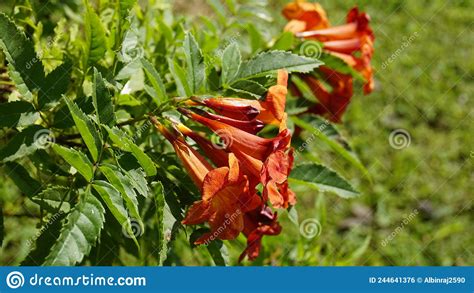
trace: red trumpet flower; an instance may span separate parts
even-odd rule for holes
[[[241,172],[238,162],[233,154],[229,154],[229,158],[228,167],[222,167],[214,169],[197,151],[192,148],[181,138],[167,129],[155,119],[151,119],[155,126],[171,143],[181,161],[196,185],[201,188],[202,199],[194,203],[188,211],[182,224],[193,225],[208,222],[212,230],[196,240],[196,244],[199,244],[216,239],[234,239],[243,229],[243,221],[244,213],[256,208],[261,203],[261,199],[255,192],[249,188],[249,183],[246,175]]]
[[[182,224],[191,225],[209,223],[210,231],[196,240],[196,244],[207,243],[215,239],[234,239],[241,231],[248,239],[248,245],[241,258],[246,255],[251,259],[257,258],[260,248],[261,238],[265,235],[276,235],[280,233],[281,228],[277,222],[276,217],[266,205],[269,200],[274,208],[285,208],[296,203],[295,194],[288,188],[288,176],[293,164],[293,152],[290,148],[291,134],[286,125],[285,103],[286,101],[288,74],[284,71],[279,71],[276,85],[270,87],[265,98],[260,101],[235,98],[218,98],[202,99],[194,97],[187,104],[193,106],[204,106],[217,113],[213,113],[197,108],[177,108],[180,112],[189,118],[207,127],[225,142],[224,146],[217,145],[206,138],[204,133],[197,132],[178,122],[173,122],[173,131],[168,130],[154,118],[151,119],[155,126],[171,143],[184,166],[196,185],[201,189],[201,199],[193,204],[189,209]],[[272,138],[264,138],[256,135],[267,123],[279,126],[279,134]],[[201,154],[186,143],[184,136],[193,140],[216,167],[214,168]],[[257,193],[257,187],[261,183],[263,187],[261,197]]]
[[[283,14],[289,21],[284,30],[293,32],[298,37],[306,39],[313,39],[322,42],[325,50],[341,59],[361,73],[365,77],[364,93],[368,94],[374,89],[373,72],[370,62],[373,54],[373,49],[374,35],[369,25],[370,19],[367,13],[359,12],[357,7],[351,9],[348,14],[344,25],[329,27],[329,23],[326,18],[326,14],[322,8],[315,9],[312,14],[313,18],[310,22],[305,18],[299,18],[287,11],[293,11],[295,7],[303,7],[309,4],[301,1],[296,1],[296,3],[289,3],[283,10]],[[356,52],[360,52],[360,56],[355,55]]]
[[[268,124],[280,125],[282,122],[286,122],[285,119],[286,115],[285,110],[286,97],[287,93],[288,73],[283,70],[279,70],[277,74],[277,84],[269,88],[268,92],[264,100],[261,101],[237,98],[218,98],[200,99],[194,96],[193,101],[197,103],[208,107],[220,114],[229,118],[226,119],[234,119],[244,121],[252,121],[256,120]],[[228,124],[241,128],[234,123]],[[226,121],[219,120],[219,121],[226,122]]]

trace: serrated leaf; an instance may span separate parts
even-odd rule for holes
[[[305,163],[295,167],[291,173],[290,182],[302,184],[317,190],[335,193],[341,197],[346,198],[351,198],[359,195],[358,191],[355,190],[350,183],[349,183],[334,171],[322,165],[311,163]]]
[[[13,101],[15,102],[3,103],[0,104],[0,127],[5,127],[9,128],[20,127],[32,124],[39,118],[39,113],[35,109],[32,104],[25,101]]]
[[[148,185],[146,179],[146,175],[143,171],[142,169],[134,169],[132,170],[128,170],[126,174],[130,179],[134,187],[137,191],[138,193],[144,197],[148,197],[148,191],[149,193]]]
[[[93,188],[97,191],[107,206],[107,207],[118,222],[122,227],[128,234],[139,248],[139,244],[134,234],[127,210],[124,205],[124,200],[123,200],[120,192],[111,184],[105,181],[97,180],[92,184]]]
[[[177,89],[178,94],[182,97],[188,97],[192,96],[193,92],[189,86],[187,79],[186,73],[182,67],[175,61],[170,59],[168,59],[169,68],[172,76],[175,81]]]
[[[115,188],[121,194],[127,208],[132,218],[139,222],[143,229],[142,222],[138,207],[138,203],[136,194],[131,183],[127,177],[123,175],[117,167],[110,165],[104,165],[100,167],[100,171],[104,174],[107,179]]]
[[[66,103],[59,108],[54,115],[54,119],[53,126],[56,128],[64,129],[72,127],[76,124],[75,123],[70,111],[69,110]],[[83,113],[87,115],[93,113],[94,109],[94,106],[92,101],[92,97],[88,96],[82,96],[75,99],[74,102],[80,108]]]
[[[192,33],[188,32],[185,37],[184,42],[184,50],[186,58],[187,69],[189,86],[191,90],[192,94],[196,94],[202,86],[204,82],[205,78],[205,69],[204,58],[200,48]]]
[[[87,7],[85,19],[85,33],[86,39],[84,51],[85,61],[85,66],[92,65],[99,61],[99,60],[103,58],[107,50],[107,41],[105,31],[101,21],[97,14],[90,5],[87,4]]]
[[[29,252],[29,253],[21,263],[22,266],[40,266],[45,260],[51,248],[55,243],[60,235],[63,220],[67,214],[60,211],[50,217],[46,225],[39,230],[36,235],[40,235],[38,236],[27,241],[28,246],[35,245],[35,248]]]
[[[109,91],[106,86],[105,82],[101,75],[95,67],[94,70],[94,77],[92,95],[93,100],[93,104],[95,108],[100,123],[111,126],[115,124],[115,116],[113,104],[111,95]]]
[[[69,188],[62,186],[50,186],[38,194],[32,197],[31,200],[39,205],[46,210],[52,213],[55,213],[59,211],[66,213],[70,211],[70,205],[67,196],[69,192]]]
[[[168,97],[166,93],[166,89],[164,85],[161,77],[155,68],[150,62],[145,59],[141,59],[141,62],[146,75],[148,79],[151,83],[153,87],[154,91],[154,95],[152,97],[156,104],[159,106],[164,102],[168,100]]]
[[[167,249],[166,242],[165,228],[164,219],[164,211],[165,205],[164,190],[163,186],[161,182],[157,182],[155,186],[155,191],[154,189],[155,197],[155,202],[156,216],[158,231],[158,247],[156,248],[158,253],[158,262],[161,266],[166,256]]]
[[[23,100],[25,100],[29,102],[33,102],[34,100],[33,90],[30,90],[30,89],[23,79],[20,73],[20,72],[15,71],[15,70],[14,66],[10,63],[9,63],[7,69],[8,67],[8,74],[9,78],[13,81],[17,90],[21,96]]]
[[[259,54],[250,60],[245,62],[241,65],[237,80],[242,79],[248,79],[264,75],[279,69],[285,69],[289,72],[308,72],[322,65],[323,63],[316,59],[300,56],[289,52],[281,51],[270,51]]]
[[[39,149],[43,149],[49,146],[49,143],[47,143],[46,139],[51,136],[50,132],[46,129],[41,126],[37,125],[31,125],[22,131],[16,134],[0,151],[0,161],[6,162],[13,161],[33,153]]]
[[[366,176],[370,179],[369,173],[356,156],[348,150],[347,150],[337,142],[332,139],[325,132],[321,130],[321,127],[316,128],[311,124],[295,116],[289,117],[294,124],[311,133],[317,137],[342,157],[354,166],[363,172],[365,176]],[[330,125],[330,123],[328,122],[325,124]]]
[[[109,137],[112,141],[115,144],[124,151],[131,152],[138,161],[143,168],[147,175],[148,176],[152,176],[156,175],[156,168],[153,162],[150,157],[135,144],[125,133],[117,128],[111,128],[104,126],[109,135]]]
[[[255,81],[251,80],[242,80],[234,83],[229,89],[242,94],[248,95],[253,98],[257,99],[261,98],[261,97],[267,90],[264,86]]]
[[[20,88],[20,93],[24,94],[30,102],[32,99],[31,93],[39,88],[39,86],[43,83],[45,76],[43,64],[35,52],[33,42],[26,37],[23,31],[21,31],[9,17],[2,13],[0,13],[0,47],[3,51],[9,63],[10,73],[11,78]]]
[[[96,242],[99,237],[105,221],[104,214],[104,208],[98,199],[97,199],[87,190],[78,204],[67,217],[58,239],[51,249],[43,265],[50,266],[72,266],[82,261],[84,257],[88,255],[92,247]]]
[[[76,104],[68,98],[64,96],[64,99],[71,113],[73,119],[78,129],[80,134],[89,150],[94,161],[97,161],[99,153],[101,146],[101,141],[97,131],[93,124],[91,119],[83,113]]]
[[[81,152],[71,148],[67,148],[56,144],[53,145],[53,150],[59,155],[68,163],[76,169],[87,181],[91,181],[93,177],[93,166],[92,164],[85,154]]]
[[[26,196],[31,197],[41,191],[42,187],[40,183],[36,180],[30,176],[29,172],[21,165],[17,163],[13,162],[7,162],[4,166],[6,173],[12,180],[15,184]]]
[[[39,109],[43,109],[45,107],[49,108],[59,101],[61,99],[62,95],[66,93],[69,83],[71,79],[72,66],[72,62],[67,58],[66,61],[55,69],[45,77],[40,86],[40,90],[38,96],[38,105]]]
[[[222,68],[221,81],[223,85],[228,85],[235,78],[239,71],[241,64],[241,54],[238,46],[235,42],[230,45],[226,47],[222,55]]]

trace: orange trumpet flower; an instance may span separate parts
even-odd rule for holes
[[[246,175],[241,172],[238,162],[233,154],[229,154],[228,166],[214,169],[199,153],[192,148],[180,137],[167,129],[160,123],[155,118],[151,118],[154,125],[171,143],[182,163],[196,185],[201,188],[201,200],[194,203],[188,211],[182,224],[193,225],[208,222],[211,229],[212,230],[196,240],[196,244],[201,244],[216,239],[234,239],[243,229],[244,219],[243,221],[244,213],[256,208],[261,203],[261,199],[255,192],[249,188],[249,183]]]

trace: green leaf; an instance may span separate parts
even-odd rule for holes
[[[119,191],[115,187],[109,183],[101,180],[96,180],[98,181],[94,181],[93,187],[101,197],[114,217],[122,227],[128,234],[139,248],[139,245],[137,240],[132,229],[132,225],[128,216],[128,213],[124,205],[124,202]]]
[[[156,175],[156,168],[153,162],[149,156],[145,154],[145,152],[140,149],[124,132],[115,127],[111,128],[104,126],[109,135],[109,137],[112,141],[115,144],[124,151],[131,152],[138,161],[140,165],[141,165],[148,176],[152,176]]]
[[[248,95],[253,98],[257,99],[261,98],[261,97],[267,90],[266,88],[257,82],[252,80],[242,80],[234,83],[229,89],[234,91],[237,93]]]
[[[111,95],[107,88],[104,80],[101,75],[95,67],[94,69],[94,78],[92,95],[93,99],[93,103],[100,123],[111,126],[115,124],[116,120],[115,119],[114,109]]]
[[[158,231],[158,245],[156,249],[158,253],[158,261],[160,265],[161,265],[166,257],[167,250],[166,241],[165,229],[164,220],[164,213],[165,203],[164,190],[163,186],[161,182],[157,182],[155,186],[155,197],[156,215]]]
[[[88,255],[92,247],[96,242],[99,237],[105,221],[104,214],[104,208],[98,199],[97,199],[87,190],[80,200],[78,204],[68,216],[57,241],[53,246],[43,265],[48,266],[72,266],[82,261],[84,257]]]
[[[222,69],[221,80],[223,85],[228,85],[235,78],[239,71],[241,64],[241,54],[238,46],[235,42],[230,45],[226,47],[222,55]]]
[[[30,246],[35,244],[35,248],[29,252],[29,253],[21,263],[22,266],[39,266],[44,263],[45,259],[48,255],[51,248],[55,243],[59,237],[61,230],[63,220],[67,214],[61,211],[56,213],[50,217],[46,225],[45,225],[37,232],[36,237],[28,240],[27,244]]]
[[[35,109],[32,104],[25,101],[13,101],[15,102],[3,103],[0,104],[0,127],[5,127],[10,128],[26,126],[34,123],[39,117],[39,113]]]
[[[202,86],[204,82],[205,76],[205,67],[204,58],[198,44],[195,39],[191,32],[187,32],[184,41],[184,49],[186,58],[188,78],[189,87],[190,87],[192,94],[197,93]]]
[[[100,166],[100,170],[105,176],[108,180],[115,188],[121,194],[127,208],[132,218],[139,222],[143,229],[142,222],[138,207],[138,203],[136,194],[130,181],[127,177],[122,174],[118,168],[112,165],[104,165]]]
[[[130,10],[132,9],[136,2],[136,0],[118,0],[117,3],[118,1],[120,15],[120,19],[126,19],[129,15]]]
[[[51,134],[49,130],[42,127],[38,125],[31,125],[22,131],[16,134],[0,151],[0,161],[7,162],[16,160],[33,153],[37,150],[47,148],[49,145],[49,139],[51,139]]]
[[[68,163],[76,169],[87,181],[91,181],[93,177],[93,166],[92,164],[85,154],[81,152],[71,148],[67,148],[56,144],[53,145],[53,150],[59,155]]]
[[[41,184],[35,179],[31,177],[28,171],[21,165],[17,163],[13,162],[9,162],[4,165],[5,170],[7,174],[12,180],[15,184],[26,196],[31,197],[40,192],[42,188]]]
[[[71,79],[72,66],[73,66],[72,62],[67,58],[66,61],[55,69],[45,77],[45,79],[40,86],[41,88],[38,95],[38,105],[39,109],[43,109],[45,107],[51,107],[60,100],[63,94],[65,94],[68,88],[68,85]]]
[[[326,167],[325,166],[313,163],[305,163],[295,167],[291,173],[290,182],[302,184],[317,190],[328,192],[332,192],[343,198],[350,198],[358,196],[360,194],[349,183],[335,172]]]
[[[0,13],[0,47],[3,51],[9,63],[10,72],[10,76],[19,88],[20,93],[29,95],[26,98],[31,101],[32,98],[31,93],[39,88],[44,81],[45,75],[43,65],[40,59],[35,52],[33,42],[26,37],[23,31],[21,31],[9,17],[2,13]]]
[[[250,23],[248,23],[246,27],[246,29],[249,35],[252,52],[253,54],[264,47],[264,42],[263,38],[261,34],[254,24]]]
[[[145,59],[141,59],[141,62],[145,73],[147,77],[151,83],[153,87],[155,96],[152,96],[152,97],[157,105],[159,106],[164,102],[168,100],[168,96],[167,96],[165,87],[161,77],[155,68],[150,62]]]
[[[75,103],[65,96],[64,99],[70,111],[74,121],[86,145],[89,150],[94,161],[97,161],[99,153],[101,146],[101,141],[98,135],[98,133],[91,120]]]
[[[52,213],[55,213],[59,211],[67,213],[70,209],[70,204],[67,197],[70,189],[66,187],[56,185],[58,186],[51,186],[45,189],[40,193],[32,197],[31,200],[39,205],[46,210]]]
[[[177,89],[178,94],[182,97],[188,97],[192,96],[193,92],[189,86],[187,79],[186,73],[182,67],[175,61],[168,59],[169,68],[172,76],[175,81]]]
[[[307,73],[323,64],[323,63],[318,60],[311,58],[300,56],[289,52],[281,51],[270,51],[259,54],[253,58],[245,62],[241,65],[239,73],[237,76],[237,80],[242,79],[248,79],[265,75],[273,71],[280,69],[285,69],[289,72],[300,72]]]
[[[207,247],[208,250],[216,266],[226,266],[229,262],[228,257],[229,259],[229,254],[227,249],[226,247],[221,240],[217,239],[218,240],[211,241]]]
[[[59,108],[54,115],[54,119],[53,126],[56,128],[64,129],[72,127],[76,124],[75,123],[67,104],[62,104]],[[88,96],[80,96],[74,100],[74,102],[84,114],[88,115],[94,113],[94,106],[92,101],[92,97]]]
[[[319,127],[315,127],[311,124],[295,116],[290,116],[291,121],[296,125],[318,137],[320,140],[331,148],[343,158],[361,171],[370,179],[370,176],[367,170],[359,160],[353,153],[346,149],[341,145],[330,137],[328,135],[327,130],[326,130],[320,126]],[[325,125],[331,125],[328,121]]]
[[[100,19],[97,14],[89,4],[87,4],[87,9],[85,19],[85,39],[84,58],[85,56],[84,66],[92,65],[96,63],[103,58],[107,50],[107,41],[105,31]]]
[[[287,51],[291,50],[294,46],[296,41],[296,39],[293,33],[289,32],[283,32],[275,42],[272,47],[272,50],[280,50]],[[324,63],[324,60],[320,60],[323,61]]]

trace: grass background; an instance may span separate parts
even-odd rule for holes
[[[311,150],[329,154],[322,159],[352,181],[361,190],[361,197],[345,201],[333,195],[304,191],[298,192],[298,205],[299,221],[316,218],[321,224],[321,234],[311,239],[303,237],[298,226],[290,222],[286,214],[280,215],[284,230],[278,237],[265,237],[261,257],[251,265],[474,265],[474,214],[473,210],[474,162],[474,101],[472,97],[474,90],[472,45],[474,41],[472,12],[474,5],[472,1],[391,1],[321,1],[333,24],[343,23],[346,12],[355,4],[371,15],[373,28],[376,38],[373,65],[375,69],[376,89],[371,95],[364,96],[358,91],[344,118],[342,128],[371,174],[372,184],[355,170],[336,159],[316,141],[310,145]],[[6,241],[0,251],[0,264],[18,264],[29,250],[26,243],[35,233],[36,220],[21,216],[28,213],[28,204],[13,185],[4,175],[0,175],[0,190],[5,212]],[[184,234],[181,233],[174,249],[175,263],[185,265],[206,265],[212,263],[205,248],[190,249]],[[410,134],[411,142],[409,146],[399,150],[389,146],[389,134],[396,129],[404,129]],[[232,260],[236,260],[245,245],[242,238],[226,243]],[[274,14],[281,26],[285,23],[279,12],[284,2],[273,1]]]

